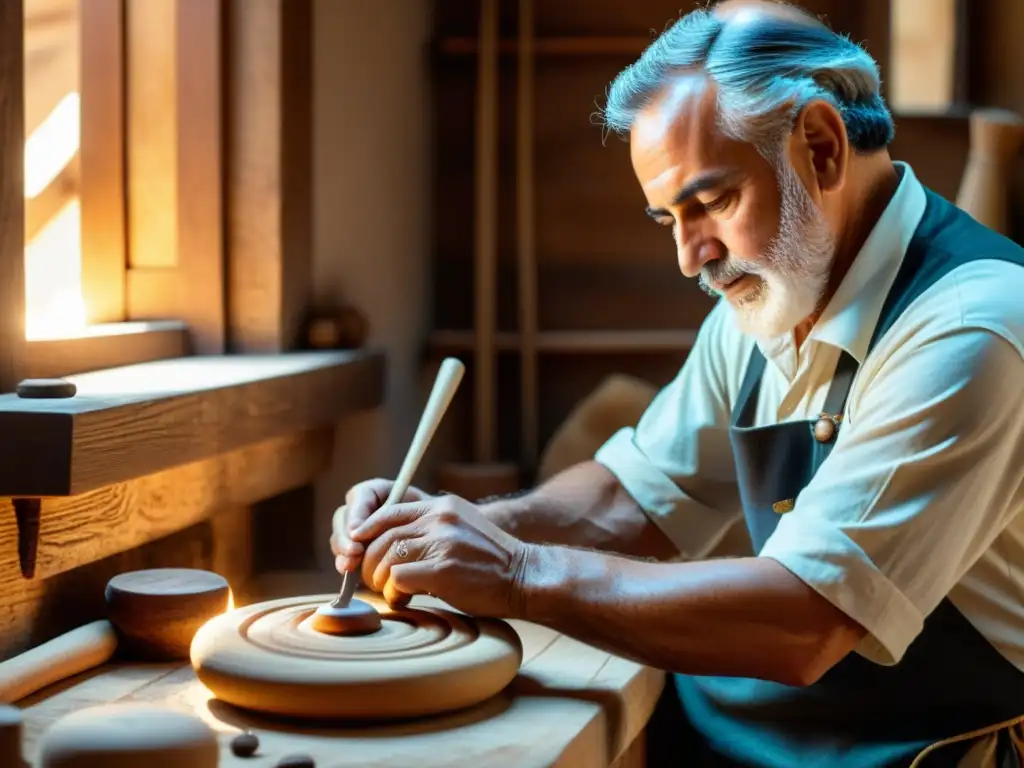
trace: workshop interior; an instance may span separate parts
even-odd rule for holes
[[[683,364],[716,300],[680,271],[671,232],[651,222],[626,142],[600,123],[608,86],[673,20],[704,3],[662,0],[1,0],[0,5],[0,705],[0,768],[79,766],[616,766],[647,766],[643,733],[664,684],[664,673],[528,622],[475,619],[423,595],[408,619],[390,620],[369,597],[339,635],[330,629],[358,585],[338,573],[328,539],[348,489],[367,478],[399,478],[404,485],[474,500],[519,493],[592,456],[620,428],[633,426]],[[1019,242],[1024,233],[1024,69],[1019,62],[1024,2],[1015,0],[797,0],[805,8],[875,56],[896,129],[891,155],[910,164],[924,184],[987,226]]]

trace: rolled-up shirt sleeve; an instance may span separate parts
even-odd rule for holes
[[[719,305],[709,314],[681,370],[669,385],[660,391],[635,427],[622,428],[595,453],[595,460],[609,469],[643,510],[674,544],[682,558],[698,559],[715,546],[741,514],[728,435],[729,415],[729,368],[726,357],[745,354],[742,350],[729,351],[727,319]]]
[[[878,664],[896,664],[922,629],[925,617],[938,606],[1020,509],[1024,479],[1024,361],[1013,336],[978,327],[960,327],[901,348],[865,375],[858,394],[851,393],[849,421],[843,424],[830,455],[758,554],[775,559],[858,623],[868,632],[857,651]]]

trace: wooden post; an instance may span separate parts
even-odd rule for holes
[[[222,114],[222,0],[126,0],[127,97],[127,172],[130,268],[127,275],[128,319],[180,319],[189,325],[195,353],[221,354],[226,348],[226,301],[224,296]]]
[[[532,473],[537,467],[538,449],[538,414],[539,406],[537,336],[538,330],[537,287],[537,264],[535,238],[533,125],[534,77],[534,23],[533,0],[519,0],[519,47],[517,93],[517,226],[519,319],[521,394],[521,422],[522,460],[528,473]]]
[[[195,353],[222,354],[226,348],[226,316],[224,246],[224,180],[222,100],[223,84],[222,48],[223,0],[177,0],[176,81],[177,115],[177,194],[178,290],[183,298],[179,317],[190,325]]]
[[[24,351],[26,326],[24,162],[25,143],[24,84],[24,13],[22,0],[3,0],[0,4],[0,392],[12,392],[19,379],[20,360]]]
[[[476,191],[475,322],[476,344],[474,363],[474,436],[475,460],[479,463],[495,462],[497,451],[496,428],[496,288],[499,166],[498,159],[498,0],[482,0],[480,5],[476,143]]]
[[[125,90],[124,0],[80,0],[81,93],[80,190],[82,252],[82,289],[89,323],[119,322],[125,319],[125,279],[127,264],[125,175]]]
[[[312,0],[228,0],[227,71],[227,301],[230,351],[241,352],[280,352],[293,348],[299,340],[311,290],[312,268]]]

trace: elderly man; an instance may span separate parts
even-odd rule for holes
[[[862,49],[799,10],[763,3],[728,3],[682,16],[612,83],[604,115],[609,128],[629,137],[632,163],[654,221],[672,231],[682,272],[719,297],[678,377],[662,390],[636,427],[616,433],[596,455],[519,498],[482,503],[412,491],[403,503],[379,510],[391,483],[377,479],[353,487],[346,499],[350,538],[332,541],[339,571],[361,568],[365,582],[391,598],[429,592],[470,613],[530,620],[673,674],[666,689],[695,739],[687,743],[677,724],[671,764],[727,766],[908,766],[923,753],[922,765],[995,764],[1011,757],[1024,700],[1024,252],[921,185],[911,168],[889,158],[893,123],[880,94],[877,65]],[[744,517],[753,547],[751,557],[706,557],[738,519]],[[655,722],[672,713],[663,700]]]

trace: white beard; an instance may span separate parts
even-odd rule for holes
[[[709,263],[702,271],[700,281],[702,288],[713,295],[719,295],[709,285],[726,283],[743,274],[757,275],[761,282],[737,299],[735,304],[730,302],[738,326],[741,331],[763,339],[770,339],[792,331],[794,327],[817,310],[826,290],[835,252],[835,241],[824,217],[791,165],[780,155],[771,161],[777,172],[781,200],[779,231],[768,244],[762,257],[755,262],[746,261],[732,255]]]

